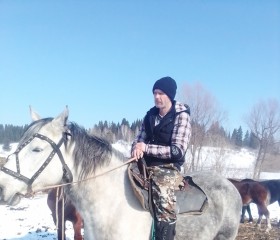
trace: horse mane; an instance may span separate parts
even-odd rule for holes
[[[86,177],[90,174],[94,172],[97,167],[107,166],[111,161],[112,155],[114,154],[121,159],[125,156],[115,149],[113,149],[112,145],[104,138],[99,137],[95,135],[90,135],[84,128],[73,122],[70,122],[67,127],[70,131],[72,143],[75,143],[75,147],[73,151],[74,160],[74,164],[75,168],[81,167],[81,171],[80,174],[79,179],[82,179]]]

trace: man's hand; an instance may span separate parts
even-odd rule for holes
[[[136,161],[142,158],[143,158],[144,153],[146,148],[146,144],[142,142],[137,143],[134,147],[134,148],[132,152],[132,157],[135,157],[136,159]]]

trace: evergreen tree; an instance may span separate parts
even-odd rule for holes
[[[4,141],[4,136],[5,132],[4,134],[4,128],[3,124],[0,124],[0,143],[3,143]]]
[[[249,131],[247,130],[244,137],[243,142],[243,146],[248,147],[249,147],[250,143],[250,138]]]
[[[130,127],[129,122],[124,118],[123,117],[121,124],[121,125],[125,126]]]
[[[243,136],[243,132],[241,126],[240,126],[236,133],[235,145],[241,147],[242,147]]]
[[[134,132],[139,130],[141,126],[142,122],[142,120],[138,120],[134,121],[131,125],[131,130]]]
[[[28,126],[29,125],[21,126],[5,125],[0,124],[0,144],[5,144],[13,142],[18,142],[20,138],[26,130]]]
[[[230,141],[231,141],[231,143],[235,145],[237,137],[237,131],[235,128],[232,133]]]

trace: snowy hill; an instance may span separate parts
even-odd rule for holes
[[[220,149],[212,147],[204,147],[202,150],[200,159],[198,165],[199,166],[198,170],[210,170],[215,171],[226,177],[233,178],[252,178],[252,172],[254,164],[256,157],[256,153],[252,151],[245,148],[242,148],[238,150],[234,149]],[[130,158],[130,149],[131,145],[123,140],[120,140],[113,144],[112,145],[113,147],[123,153],[126,157]],[[18,143],[10,143],[11,149],[8,151],[3,150],[3,145],[0,144],[0,157],[5,158],[16,150]],[[271,179],[280,178],[280,172],[262,172],[260,179]],[[186,156],[186,170],[190,164],[190,159],[191,159],[189,151]]]
[[[202,150],[199,165],[199,170],[212,170],[217,172],[228,178],[252,178],[254,164],[256,157],[256,153],[253,151],[245,148],[237,149],[229,149],[231,148],[224,149],[220,149],[212,147],[204,147]],[[125,156],[130,157],[130,151],[131,145],[121,140],[113,144],[113,147],[124,153]],[[276,171],[277,172],[262,172],[260,178],[263,179],[271,179],[280,178],[280,172]],[[187,170],[190,163],[191,157],[189,151],[186,156],[186,168]]]

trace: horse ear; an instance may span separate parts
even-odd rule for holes
[[[53,120],[53,122],[57,124],[62,127],[63,127],[67,124],[69,113],[68,106],[66,106],[64,111]]]
[[[41,117],[34,111],[33,110],[31,106],[29,106],[30,112],[31,117],[32,121],[36,121],[41,119]]]

